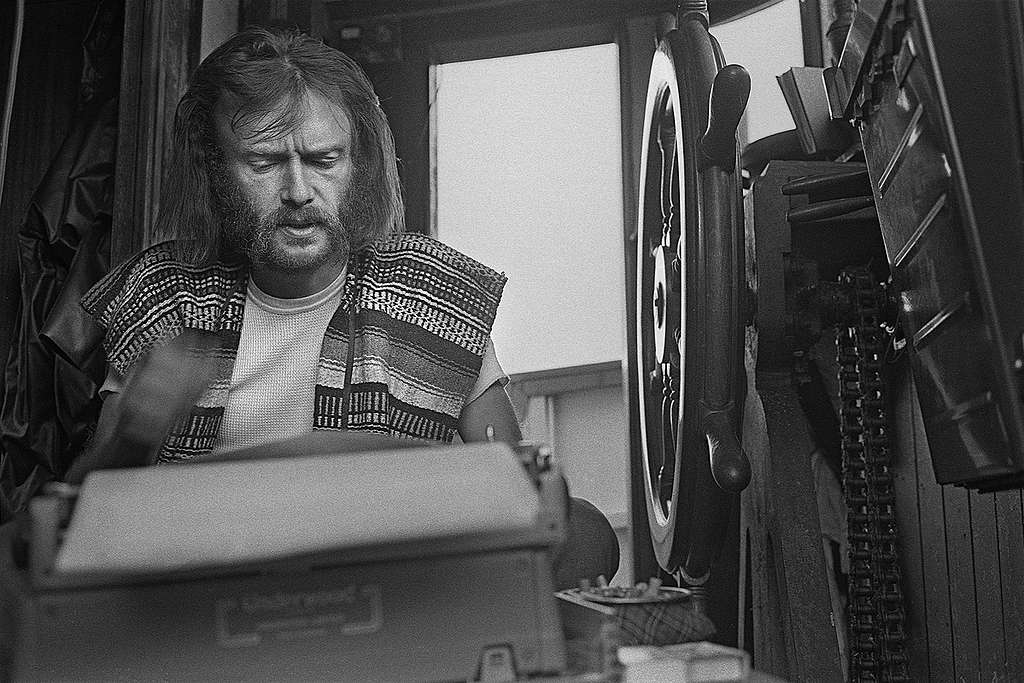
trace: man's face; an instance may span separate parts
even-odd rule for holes
[[[311,95],[295,129],[277,137],[253,134],[280,113],[275,107],[261,119],[232,131],[229,114],[217,112],[217,141],[222,152],[223,178],[215,178],[228,240],[249,256],[258,285],[273,295],[275,288],[287,296],[301,296],[329,283],[340,273],[348,255],[352,235],[362,228],[353,176],[355,172],[352,125],[346,111],[316,95]]]

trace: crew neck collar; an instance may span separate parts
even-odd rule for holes
[[[273,296],[260,289],[250,276],[247,288],[247,294],[249,299],[265,310],[272,312],[289,314],[306,312],[322,305],[329,300],[340,294],[344,286],[347,270],[347,264],[338,276],[322,290],[306,296],[295,298],[282,298]]]

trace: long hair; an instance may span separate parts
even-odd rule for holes
[[[302,106],[311,93],[344,108],[353,123],[357,191],[366,197],[366,242],[404,229],[404,210],[392,134],[373,88],[360,67],[346,55],[297,30],[290,28],[247,27],[218,47],[200,64],[177,107],[174,125],[174,150],[164,181],[156,227],[158,238],[176,240],[180,259],[198,266],[228,255],[215,200],[212,174],[220,168],[215,119],[218,104],[227,103],[237,108],[230,121],[233,128],[253,123],[282,102],[286,104],[280,117],[267,123],[258,133],[283,136],[296,127],[306,108]],[[366,244],[351,244],[353,252]]]

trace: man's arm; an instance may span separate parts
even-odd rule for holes
[[[186,352],[186,346],[196,346],[199,340],[194,334],[186,333],[170,342],[154,349],[138,363],[127,379],[122,391],[108,393],[102,405],[95,434],[88,447],[72,464],[65,476],[65,481],[79,485],[88,472],[97,469],[152,465],[174,418],[194,404],[208,384],[212,367],[210,363]]]
[[[458,430],[463,442],[484,441],[489,439],[488,426],[492,428],[493,440],[513,444],[519,443],[522,439],[521,430],[509,397],[501,383],[496,381],[489,386],[482,394],[464,407],[459,419]]]
[[[568,523],[565,543],[558,547],[552,558],[556,589],[576,587],[581,578],[596,581],[598,576],[613,577],[618,569],[620,554],[617,537],[606,517],[594,506],[584,499],[571,497],[568,504]],[[487,440],[487,425],[492,425],[494,440],[514,444],[521,441],[521,432],[509,397],[500,382],[495,382],[476,399],[465,406],[459,420],[459,432],[465,442]]]
[[[144,457],[140,458],[139,450],[124,444],[124,439],[119,437],[120,433],[119,425],[122,412],[123,393],[111,392],[106,397],[102,405],[95,432],[84,451],[72,463],[64,478],[70,484],[80,484],[91,470],[149,464]]]

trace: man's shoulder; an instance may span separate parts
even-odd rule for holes
[[[382,312],[392,318],[415,325],[443,340],[472,353],[479,358],[484,352],[506,281],[506,277],[442,242],[422,234],[404,233],[392,235],[377,242],[364,254],[366,260],[360,264],[359,288],[360,308]]]
[[[200,265],[191,264],[183,260],[175,243],[170,241],[156,244],[139,251],[114,268],[83,296],[81,304],[86,311],[97,316],[103,324],[117,310],[129,305],[154,305],[158,300],[179,295],[184,291],[215,288],[227,290],[236,288],[244,273],[244,268],[241,264],[221,261]]]
[[[166,241],[152,245],[137,252],[107,273],[106,280],[125,280],[145,278],[158,274],[162,277],[172,274],[179,274],[185,277],[204,277],[212,273],[233,273],[241,270],[245,267],[241,262],[218,260],[202,264],[194,264],[187,261],[182,257],[182,251],[175,241]]]
[[[408,253],[417,253],[428,254],[437,253],[447,255],[460,253],[451,247],[428,235],[414,232],[400,232],[388,235],[374,242],[370,250],[377,254]]]
[[[172,240],[158,243],[139,251],[122,265],[133,271],[138,275],[143,275],[154,269],[179,272],[187,276],[196,276],[203,277],[210,273],[225,272],[235,272],[243,269],[244,265],[241,261],[218,260],[200,264],[191,263],[183,257],[184,251],[179,243]]]
[[[125,279],[145,273],[155,268],[173,266],[177,263],[174,252],[172,243],[163,242],[138,251],[113,268],[105,278],[109,280],[120,278]]]
[[[104,341],[108,362],[123,374],[147,351],[188,329],[211,333],[223,329],[240,330],[244,304],[244,288],[247,272],[243,265],[221,262],[205,265],[192,265],[179,258],[175,243],[161,243],[140,251],[112,270],[82,297],[81,305],[105,331]]]
[[[505,275],[450,246],[430,236],[420,233],[403,232],[390,235],[376,242],[371,249],[371,257],[382,263],[411,259],[432,265],[441,270],[452,272],[468,278],[489,289],[496,289],[499,293],[507,280]]]

